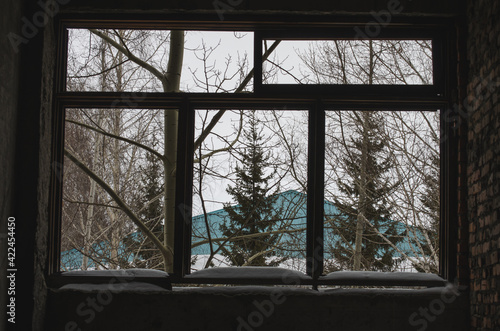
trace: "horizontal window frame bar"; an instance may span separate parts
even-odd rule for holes
[[[259,87],[259,93],[265,95],[278,94],[278,95],[287,93],[294,94],[298,93],[310,96],[322,96],[322,98],[347,98],[351,95],[354,100],[372,99],[377,100],[394,100],[402,101],[407,98],[424,99],[435,101],[445,100],[442,88],[436,85],[383,85],[339,84],[266,84],[262,83]]]
[[[302,28],[322,30],[331,28],[342,29],[353,29],[357,27],[365,27],[371,24],[375,24],[373,15],[354,15],[310,14],[306,15],[290,13],[286,15],[273,13],[265,14],[224,12],[224,21],[215,13],[185,13],[181,15],[174,13],[143,12],[139,13],[85,12],[72,12],[66,9],[58,15],[58,19],[62,26],[69,28],[93,28],[138,29],[191,30],[203,30],[226,31],[241,29],[246,31],[278,29],[297,29]],[[434,17],[406,17],[393,15],[390,22],[381,25],[383,31],[390,29],[406,29],[410,31],[429,29],[438,29],[452,25],[453,17],[438,15]]]
[[[332,105],[343,105],[347,107],[368,106],[375,108],[398,108],[410,111],[414,108],[439,108],[448,102],[442,97],[413,96],[404,98],[368,96],[364,97],[353,95],[351,99],[345,95],[336,98],[332,93],[312,95],[303,97],[285,93],[277,94],[259,95],[251,93],[229,94],[205,93],[147,93],[125,92],[62,92],[55,95],[57,101],[63,108],[107,108],[111,109],[118,108],[138,109],[145,108],[161,108],[177,109],[187,102],[194,108],[202,109],[208,107],[229,109],[242,108],[268,107],[275,105],[296,108],[305,107],[309,108],[312,104],[320,100],[325,107]]]
[[[362,38],[359,25],[354,24],[350,26],[324,28],[322,29],[308,28],[297,29],[297,27],[292,28],[285,31],[281,30],[268,30],[260,31],[262,40],[272,40],[276,39],[293,41],[336,40],[425,40],[423,39],[432,40],[442,33],[435,27],[423,27],[417,28],[413,26],[408,26],[404,27],[387,25],[380,29],[376,36],[370,36],[366,35],[366,38]],[[365,23],[361,28],[365,28],[365,26],[377,26],[379,25]]]

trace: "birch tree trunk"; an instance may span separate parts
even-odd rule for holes
[[[173,272],[173,266],[174,235],[175,217],[175,191],[176,179],[175,175],[176,171],[177,142],[178,122],[178,110],[166,109],[164,112],[164,146],[165,151],[164,166],[165,185],[164,198],[164,242],[167,249],[167,256],[164,256],[165,272]],[[184,49],[184,31],[173,30],[170,36],[170,48],[169,59],[163,87],[165,92],[179,92]]]

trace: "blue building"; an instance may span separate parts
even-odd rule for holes
[[[279,237],[276,242],[280,244],[274,251],[276,256],[299,259],[305,259],[306,245],[306,237],[307,195],[294,190],[288,190],[277,195],[274,206],[276,212],[275,223],[271,234]],[[197,215],[192,218],[192,246],[191,255],[196,256],[203,256],[210,255],[212,251],[220,254],[221,248],[228,240],[222,235],[221,225],[229,221],[229,215],[223,208],[206,214]],[[414,257],[418,251],[415,240],[418,240],[423,243],[424,239],[421,231],[413,231],[419,238],[407,235],[408,226],[398,222],[396,226],[397,233],[405,238],[397,244],[398,249],[408,256]],[[81,268],[82,260],[82,253],[76,249],[61,252],[61,264],[64,270],[73,270]],[[101,263],[105,265],[109,249],[107,242],[102,242],[92,245],[92,250]],[[325,219],[342,217],[333,203],[325,200],[324,205]],[[325,241],[334,242],[342,239],[332,228],[325,224],[325,231],[324,235]],[[121,244],[118,254],[122,260],[131,262],[135,259],[134,254],[125,250],[125,245]],[[89,268],[99,267],[89,258]],[[208,227],[212,244],[211,251],[207,228]],[[325,258],[333,258],[326,250]],[[401,253],[395,252],[394,257],[400,257]],[[135,232],[131,237],[138,236]],[[380,230],[384,232],[384,227]]]

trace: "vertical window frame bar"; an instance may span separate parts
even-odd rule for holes
[[[458,259],[458,248],[457,246],[458,234],[458,145],[459,141],[458,132],[460,113],[459,115],[457,105],[461,105],[458,99],[458,60],[457,48],[458,37],[455,31],[448,27],[445,32],[447,39],[444,35],[439,43],[441,48],[440,58],[441,69],[440,74],[443,80],[444,92],[449,102],[443,105],[441,116],[441,129],[442,131],[440,145],[441,166],[440,173],[440,188],[441,186],[440,198],[442,206],[440,208],[440,233],[439,238],[440,242],[439,271],[440,276],[452,283],[457,277]],[[444,59],[450,59],[445,65]]]
[[[185,98],[179,111],[178,118],[178,136],[176,177],[176,204],[174,238],[174,275],[181,278],[190,273],[191,252],[192,198],[193,172],[194,121],[194,110]]]
[[[255,29],[254,34],[254,73],[253,77],[254,93],[258,94],[262,92],[262,75],[263,67],[262,50],[263,50],[262,46],[263,40],[261,31]]]
[[[65,116],[65,106],[64,108],[56,97],[52,107],[54,126],[52,141],[51,158],[50,193],[49,221],[50,223],[48,243],[47,275],[51,275],[59,272],[61,267],[62,213],[63,181],[64,159]],[[67,65],[68,43],[68,30],[64,24],[58,19],[56,19],[56,35],[57,41],[56,58],[54,80],[55,93],[64,92],[66,89]]]
[[[306,259],[306,273],[315,281],[320,277],[323,272],[323,252],[324,254],[323,239],[324,231],[323,226],[324,204],[324,164],[325,142],[325,112],[320,102],[318,100],[309,111],[308,155],[307,206]]]

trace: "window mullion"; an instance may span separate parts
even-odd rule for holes
[[[174,253],[174,274],[181,277],[189,273],[190,269],[191,244],[190,239],[191,239],[192,199],[193,165],[194,111],[186,100],[179,111],[178,141],[177,152],[176,181],[176,219],[175,230]]]
[[[262,43],[263,43],[260,31],[255,31],[254,34],[254,71],[253,75],[254,93],[258,94],[262,89],[262,70],[263,66],[262,59]]]
[[[308,166],[308,188],[307,211],[307,274],[317,280],[322,273],[323,269],[323,255],[324,249],[323,245],[324,183],[324,166],[325,132],[325,112],[320,103],[318,101],[309,114],[309,143]]]

